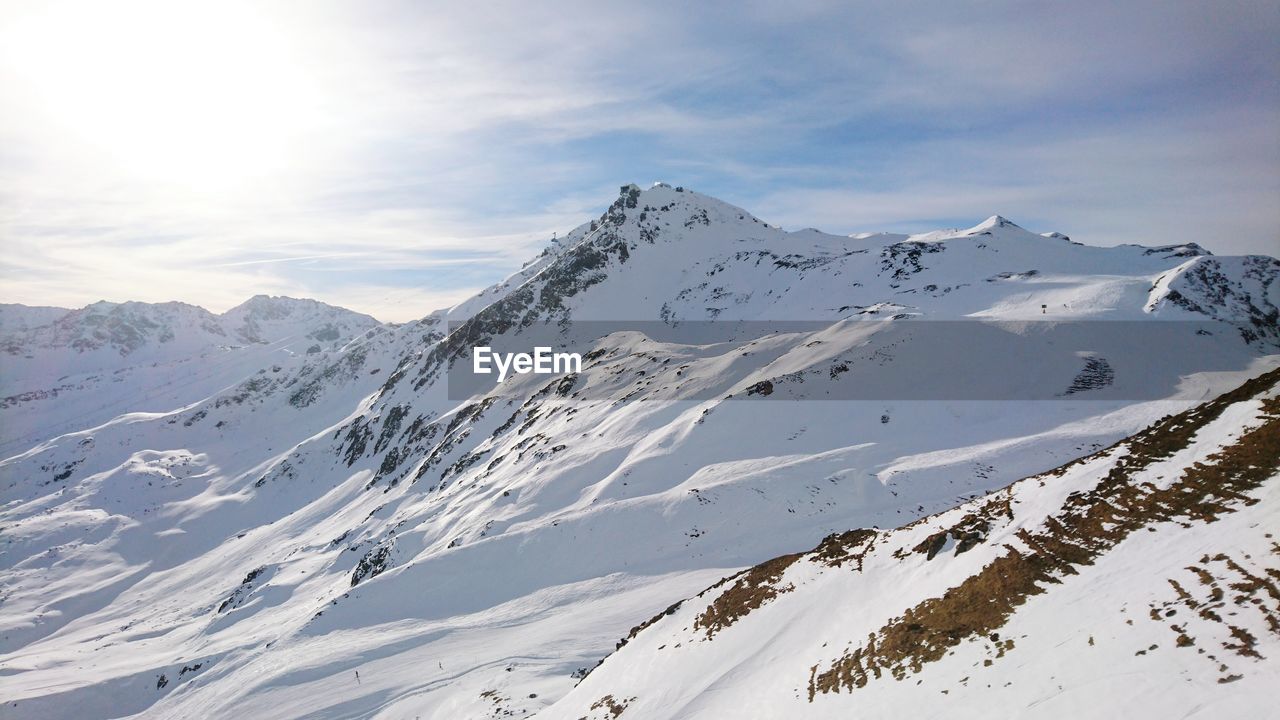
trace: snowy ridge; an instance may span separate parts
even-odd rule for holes
[[[779,557],[730,577],[631,630],[614,654],[541,718],[654,718],[914,716],[1062,716],[1108,712],[1157,717],[1248,716],[1266,705],[1280,675],[1273,658],[1280,652],[1280,549],[1272,532],[1280,518],[1280,371],[1272,371],[1207,404],[1163,420],[1108,449],[896,530],[862,529],[831,535],[810,552]]]
[[[309,331],[277,334],[272,313],[246,311],[226,333],[244,329],[289,349],[289,360],[234,366],[213,382],[166,394],[168,405],[124,408],[15,446],[0,464],[0,665],[12,703],[39,717],[93,717],[103,705],[148,717],[217,717],[270,712],[279,717],[471,717],[532,714],[563,696],[636,622],[728,574],[851,529],[904,525],[1110,445],[1169,413],[1182,412],[1280,364],[1273,334],[1244,332],[1274,299],[1275,259],[1208,258],[1193,246],[1096,248],[1035,234],[997,217],[972,228],[919,235],[832,236],[813,230],[785,233],[724,202],[660,184],[645,191],[629,185],[600,217],[571,231],[523,269],[464,303],[402,327],[375,327],[306,355]],[[1041,390],[1048,400],[828,400],[855,385],[910,388],[949,354],[920,321],[943,320],[961,328],[974,318],[993,322],[990,342],[973,343],[974,383]],[[521,376],[470,397],[451,397],[447,373],[479,340],[519,341],[539,327],[562,333],[584,349],[584,370],[569,377]],[[1185,351],[1156,358],[1130,343],[1069,345],[1053,363],[1027,366],[1004,344],[1035,320],[1164,324],[1177,334],[1188,316],[1211,324],[1205,335],[1185,330]],[[616,320],[645,320],[673,329],[711,320],[805,321],[808,329],[708,342],[669,341],[609,329]],[[1155,286],[1198,297],[1174,272],[1189,261],[1219,261],[1225,284],[1206,274],[1203,293],[1229,287],[1234,301],[1213,314],[1150,300]],[[150,372],[117,383],[129,389]],[[100,387],[77,397],[101,399]]]
[[[1157,279],[1146,307],[1149,312],[1166,313],[1180,312],[1185,316],[1244,319],[1240,329],[1248,340],[1273,341],[1280,336],[1280,283],[1276,282],[1278,260],[1259,256],[1219,258],[1197,257],[1184,263]]]

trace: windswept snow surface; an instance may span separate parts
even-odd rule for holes
[[[134,397],[167,375],[184,389],[152,392],[155,403],[113,406],[106,379],[67,396],[53,418],[31,399],[4,418],[9,445],[0,468],[0,666],[5,712],[18,717],[489,717],[533,714],[561,698],[637,623],[733,572],[853,528],[900,526],[1095,451],[1277,366],[1278,261],[1264,257],[1220,258],[1181,238],[1164,247],[1092,247],[1033,233],[997,216],[972,228],[917,236],[787,233],[711,197],[659,184],[647,190],[627,185],[605,213],[559,239],[518,273],[455,307],[398,328],[351,322],[330,341],[252,308],[226,313],[211,331],[197,308],[165,306],[172,332],[87,332],[63,321],[21,333],[30,363],[72,363],[79,374],[132,368],[115,387]],[[1028,363],[1001,344],[967,343],[968,378],[950,380],[947,347],[918,323],[981,321],[1014,334],[1049,320],[1186,327],[1185,352],[1157,352],[1131,344],[1063,348],[1072,362]],[[520,376],[461,399],[449,381],[471,344],[518,342],[522,332],[549,326],[587,343],[582,372],[574,377]],[[673,329],[709,321],[808,322],[804,331],[700,343],[673,342],[609,329],[617,321],[648,321]],[[910,388],[925,372],[932,383],[1018,388],[1004,399],[847,399],[851,385]],[[214,370],[221,342],[249,348],[226,372]],[[182,344],[182,360],[153,360],[163,373],[130,359]]]

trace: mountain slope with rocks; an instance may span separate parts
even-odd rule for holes
[[[459,305],[404,326],[376,328],[323,352],[252,370],[198,398],[82,424],[11,449],[0,466],[0,664],[11,704],[41,717],[143,716],[216,717],[269,712],[278,717],[520,716],[543,710],[570,691],[635,623],[733,573],[855,528],[901,527],[1112,445],[1166,415],[1186,411],[1280,365],[1275,328],[1280,262],[1268,257],[1221,258],[1182,238],[1162,247],[1089,247],[1057,234],[1038,235],[997,216],[971,228],[916,235],[832,236],[813,230],[785,232],[715,198],[660,184],[646,190],[626,185],[606,212],[560,238],[517,273]],[[516,375],[498,385],[467,378],[472,346],[525,347],[544,343],[582,351],[582,371],[560,376]],[[270,314],[245,312],[229,331],[274,338]]]
[[[1117,713],[1132,717],[1248,717],[1266,708],[1280,675],[1274,660],[1280,650],[1280,544],[1274,534],[1280,520],[1280,371],[1272,371],[1206,404],[1165,418],[1111,447],[898,529],[856,529],[829,536],[810,552],[780,556],[729,577],[632,629],[609,658],[543,718],[884,717],[1057,717]]]

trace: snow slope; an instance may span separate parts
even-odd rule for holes
[[[634,623],[728,574],[852,528],[900,526],[1110,445],[1171,412],[1183,411],[1279,364],[1275,323],[1280,263],[1270,258],[1219,258],[1182,239],[1162,248],[1095,248],[1029,232],[998,216],[972,228],[920,235],[831,236],[812,230],[786,233],[716,199],[659,184],[645,191],[627,185],[601,217],[577,227],[511,277],[465,302],[406,326],[375,330],[332,350],[252,371],[202,397],[81,424],[13,449],[0,464],[0,671],[11,706],[32,717],[479,717],[536,713],[567,693]],[[583,372],[571,377],[521,376],[463,393],[457,380],[472,344],[523,345],[538,336],[583,349]],[[235,324],[271,342],[268,317]],[[702,336],[712,320],[737,322],[721,337]]]
[[[633,629],[618,651],[540,718],[1007,717],[1252,717],[1266,715],[1280,676],[1280,557],[1275,531],[1280,525],[1280,371],[1273,371],[1207,404],[1161,421],[1110,448],[896,530],[864,529],[831,535],[810,552],[778,557],[723,580]]]

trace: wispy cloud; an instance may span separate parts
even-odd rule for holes
[[[241,131],[261,121],[264,134],[222,148],[143,163],[112,155],[54,121],[11,52],[0,61],[0,301],[74,305],[98,299],[186,300],[221,310],[261,291],[311,296],[399,321],[454,302],[516,269],[549,238],[600,212],[620,182],[666,180],[723,196],[774,222],[837,231],[921,229],[1003,213],[1037,229],[1058,229],[1097,244],[1195,239],[1220,252],[1276,252],[1280,190],[1280,8],[1273,3],[1089,3],[1061,6],[858,3],[492,3],[442,6],[405,0],[373,3],[169,3],[123,0],[112,9],[127,22],[153,21],[155,33],[193,32],[173,7],[197,7],[206,23],[231,36],[250,27],[261,42],[263,72],[297,86],[287,97],[262,99],[276,114],[252,120],[255,107],[216,109]],[[142,106],[92,107],[122,127],[151,128],[167,143],[184,137],[143,114]],[[11,37],[40,14],[33,5],[0,10],[0,38]],[[216,83],[232,43],[216,42],[197,82]],[[173,97],[194,105],[174,115],[202,123],[199,86]],[[70,0],[56,22],[74,24],[89,0]],[[128,147],[146,155],[147,134],[132,133]],[[252,68],[226,66],[228,72],[253,81]],[[58,79],[94,71],[69,65]]]

